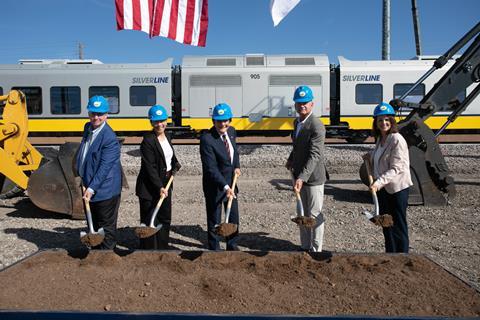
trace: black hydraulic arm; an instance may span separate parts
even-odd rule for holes
[[[405,106],[414,108],[406,118],[399,122],[399,131],[405,138],[409,147],[410,167],[414,185],[410,193],[409,202],[428,205],[444,205],[448,203],[448,198],[454,197],[456,191],[453,178],[449,174],[448,168],[433,131],[425,124],[425,120],[437,112],[442,111],[452,111],[447,121],[441,128],[437,134],[441,132],[463,112],[467,107],[480,93],[479,84],[466,96],[467,89],[473,84],[480,82],[480,22],[445,53],[435,61],[433,67],[423,76],[399,99],[390,102],[396,108]],[[470,45],[454,64],[418,104],[404,103],[403,99],[431,74],[436,70],[442,67],[461,49],[471,41]]]

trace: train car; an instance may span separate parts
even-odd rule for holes
[[[381,102],[399,98],[411,88],[413,84],[431,68],[436,57],[419,57],[419,59],[405,60],[371,61],[352,61],[339,56],[339,64],[336,69],[337,85],[340,93],[339,95],[340,109],[339,122],[349,130],[344,134],[349,140],[360,141],[367,137],[371,130],[373,109]],[[449,125],[447,129],[450,132],[478,132],[480,125],[480,101],[478,97],[456,121]],[[451,60],[441,69],[437,70],[404,99],[404,101],[418,103],[455,62]],[[439,129],[447,120],[448,115],[453,111],[447,109],[436,113],[426,121],[427,125],[434,130]],[[458,94],[457,99],[462,102],[468,93],[474,89],[473,85]],[[399,120],[410,112],[410,109],[399,110]]]
[[[211,117],[212,107],[219,102],[226,102],[231,106],[234,115],[233,124],[238,131],[240,135],[286,135],[292,130],[293,118],[295,114],[294,104],[292,99],[295,88],[300,85],[309,85],[314,92],[315,114],[329,123],[329,103],[330,73],[328,57],[324,55],[267,55],[260,54],[240,56],[207,56],[185,57],[182,62],[181,83],[181,101],[182,125],[187,125],[199,131],[212,127]]]
[[[32,135],[78,135],[83,131],[83,127],[88,117],[85,107],[90,97],[97,95],[103,95],[108,99],[111,109],[108,121],[114,130],[120,133],[133,134],[152,129],[146,117],[149,107],[157,103],[165,106],[170,109],[172,98],[171,82],[172,72],[172,58],[160,63],[144,64],[103,64],[98,61],[72,60],[49,60],[23,61],[17,65],[0,65],[0,94],[16,89],[26,93],[29,118],[29,130]]]

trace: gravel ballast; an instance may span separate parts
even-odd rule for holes
[[[446,207],[434,207],[412,206],[408,208],[408,219],[410,234],[410,249],[412,253],[425,255],[478,290],[480,289],[480,237],[479,232],[480,216],[479,201],[480,187],[480,145],[442,145],[442,152],[456,182],[457,194]],[[281,251],[295,251],[299,249],[298,227],[290,221],[290,216],[295,214],[295,198],[291,188],[291,179],[283,165],[292,147],[283,145],[240,145],[242,174],[239,179],[240,235],[239,245],[242,250]],[[371,199],[366,187],[359,180],[358,169],[362,161],[361,156],[373,147],[372,145],[327,145],[325,151],[330,178],[325,187],[324,214],[326,218],[324,249],[332,252],[353,253],[380,253],[384,251],[383,238],[380,228],[367,221],[361,213],[365,209],[372,209]],[[0,201],[0,268],[4,268],[41,249],[60,248],[70,250],[82,248],[79,233],[87,227],[84,221],[72,220],[65,216],[40,210],[33,205],[27,197],[19,197]],[[201,166],[198,145],[176,145],[175,149],[182,168],[174,182],[171,242],[172,249],[185,250],[206,250],[206,215],[203,193],[201,189]],[[139,151],[137,146],[125,146],[122,150],[122,162],[130,187],[122,193],[118,224],[118,247],[125,250],[138,248],[138,242],[132,227],[139,225],[138,200],[134,193],[134,186],[140,163]]]

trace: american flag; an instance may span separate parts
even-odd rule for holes
[[[205,47],[208,24],[208,0],[115,0],[116,8],[116,12],[117,30],[128,29],[142,31],[148,33],[150,37],[158,36],[167,37],[181,43],[197,46]]]

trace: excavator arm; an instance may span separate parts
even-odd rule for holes
[[[453,198],[455,194],[455,187],[453,178],[449,175],[449,171],[436,138],[446,127],[458,117],[478,95],[480,91],[480,40],[480,23],[473,28],[449,50],[435,61],[433,67],[423,76],[400,98],[390,102],[395,109],[409,106],[412,110],[405,119],[399,122],[399,130],[408,142],[412,177],[414,186],[409,199],[409,204],[440,205],[446,205],[448,197]],[[469,43],[472,42],[462,55],[458,58],[454,64],[418,104],[404,102],[403,99],[436,70],[444,66],[448,60]],[[439,111],[452,111],[444,125],[435,133],[425,124],[425,120]],[[477,85],[464,99],[460,98],[467,88],[477,82]]]
[[[27,141],[28,131],[28,117],[27,115],[25,95],[20,91],[13,90],[8,95],[0,96],[0,103],[6,103],[4,107],[2,120],[0,120],[0,193],[6,193],[6,179],[8,179],[23,190],[27,189],[30,172],[36,170],[40,165],[42,155]]]

